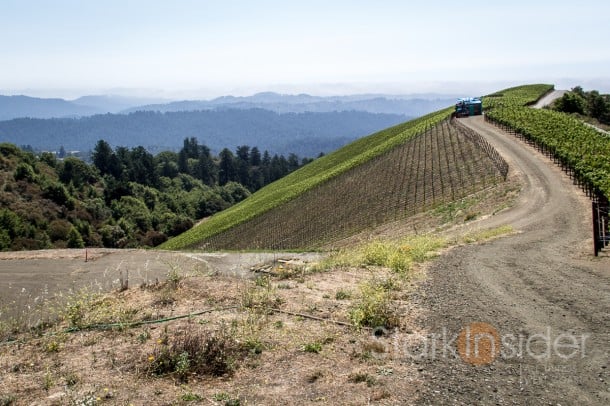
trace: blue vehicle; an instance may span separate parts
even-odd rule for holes
[[[465,117],[477,115],[482,115],[482,102],[481,98],[460,98],[456,104],[455,107],[454,117]]]

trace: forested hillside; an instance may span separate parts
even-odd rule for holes
[[[114,149],[105,141],[98,141],[93,152],[93,164],[88,164],[73,156],[59,161],[53,153],[43,153],[38,156],[7,143],[0,143],[0,250],[39,249],[57,247],[75,248],[88,246],[121,247],[154,246],[192,227],[195,221],[229,207],[247,197],[250,193],[308,163],[308,159],[300,160],[294,153],[287,157],[261,152],[257,147],[239,146],[234,153],[225,147],[217,157],[194,138],[186,138],[179,152],[163,152],[154,156],[141,146],[133,148],[119,147]]]
[[[394,125],[405,120],[406,116],[391,114],[375,114],[364,112],[294,113],[280,114],[260,109],[243,110],[221,110],[161,113],[155,112],[137,112],[129,114],[113,114],[99,115],[77,119],[32,119],[24,118],[0,122],[0,140],[18,145],[30,145],[35,150],[58,151],[62,145],[68,151],[90,151],[99,139],[103,139],[113,146],[137,147],[142,146],[151,151],[176,150],[180,148],[185,137],[196,137],[216,154],[228,145],[256,145],[262,150],[285,155],[294,152],[304,156],[316,156],[322,152],[326,153],[336,149],[357,138],[378,130]]]

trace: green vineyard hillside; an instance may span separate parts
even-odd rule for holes
[[[449,119],[452,109],[448,108],[368,136],[317,160],[284,178],[262,189],[241,203],[208,219],[185,233],[170,240],[161,247],[167,249],[314,249],[352,235],[364,229],[401,219],[430,208],[474,193],[499,181],[506,175],[506,165],[497,154],[482,138]],[[533,85],[510,89],[491,95],[494,103],[526,104],[536,100],[552,88],[547,85]]]
[[[241,224],[294,199],[304,193],[356,167],[369,161],[402,144],[411,138],[425,131],[450,116],[452,109],[448,108],[387,129],[362,138],[346,146],[320,158],[285,177],[263,188],[244,201],[224,211],[163,244],[160,248],[169,249],[184,249],[199,246],[201,242]]]
[[[593,192],[603,195],[610,200],[610,137],[604,135],[577,119],[567,114],[555,111],[543,109],[533,109],[526,106],[533,101],[531,97],[524,96],[522,91],[506,91],[503,96],[496,99],[491,98],[486,115],[487,120],[521,135],[525,139],[538,145],[562,164],[574,171],[574,176]],[[553,88],[549,87],[547,91]]]
[[[461,198],[504,179],[506,166],[498,156],[490,156],[481,144],[482,139],[456,123],[446,120],[386,153],[337,177],[258,217],[202,242],[198,248],[215,250],[224,249],[315,249],[351,236],[361,231],[394,221],[401,220],[438,205]]]

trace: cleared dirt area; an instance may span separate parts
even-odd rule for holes
[[[0,252],[0,321],[4,317],[14,317],[49,299],[83,289],[95,292],[106,292],[121,287],[121,281],[133,287],[165,280],[170,272],[188,270],[187,274],[221,274],[231,276],[252,277],[251,267],[261,263],[267,263],[279,259],[305,258],[310,260],[320,257],[316,254],[266,253],[193,253],[144,250],[128,250],[92,248],[88,249]]]
[[[425,352],[421,359],[408,361],[418,366],[423,385],[415,404],[594,404],[605,405],[610,403],[610,385],[608,373],[610,348],[610,260],[607,256],[593,259],[590,235],[590,203],[561,171],[531,147],[484,122],[482,117],[463,119],[464,123],[486,137],[509,162],[513,176],[521,178],[524,186],[516,206],[480,223],[481,227],[505,223],[513,225],[518,234],[481,245],[460,247],[446,253],[429,268],[428,277],[412,298],[422,310],[418,323],[423,338],[421,345],[446,342],[455,350],[458,340],[449,341],[474,322],[484,322],[496,331],[496,339],[487,341],[496,345],[494,356],[483,360],[478,366],[465,361],[459,352]],[[481,335],[484,342],[489,335]]]

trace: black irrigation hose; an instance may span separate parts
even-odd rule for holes
[[[133,322],[123,323],[96,324],[78,327],[79,326],[71,327],[60,332],[63,333],[72,333],[80,331],[100,330],[101,331],[110,330],[114,328],[131,328],[151,324],[157,324],[175,320],[197,316],[218,311],[224,311],[239,308],[239,306],[230,306],[228,307],[209,309],[193,313],[153,320],[146,320]],[[327,319],[301,313],[286,311],[276,308],[269,308],[268,310],[278,313],[310,319],[318,321],[327,322],[343,326],[353,327],[352,324],[331,319]],[[6,345],[19,341],[8,339],[7,341],[0,343],[0,345]],[[57,332],[45,334],[48,335],[53,335],[58,334]]]
[[[97,324],[79,327],[73,327],[63,330],[62,333],[68,333],[91,330],[109,330],[115,328],[131,328],[149,324],[157,324],[170,321],[197,316],[216,311],[223,311],[238,308],[238,306],[229,306],[229,307],[209,309],[194,313],[153,320],[147,320],[125,323],[121,323]]]
[[[240,306],[231,306],[227,307],[208,309],[194,313],[153,320],[145,320],[133,322],[123,323],[96,324],[78,327],[78,326],[68,328],[60,332],[59,333],[72,333],[80,331],[101,330],[101,331],[108,330],[115,328],[131,328],[141,326],[141,325],[156,324],[186,318],[192,317],[214,312],[215,311],[224,311],[238,308]],[[6,341],[0,342],[0,345],[6,345],[18,342],[17,339],[8,338]],[[44,334],[47,336],[58,334],[58,332]]]

